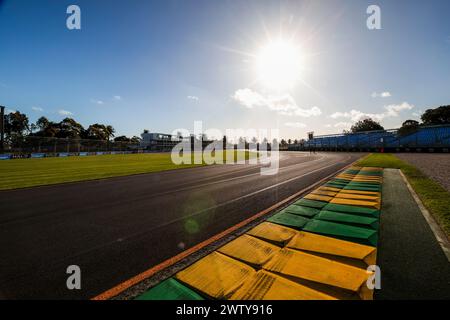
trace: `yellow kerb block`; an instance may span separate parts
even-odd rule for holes
[[[361,182],[377,183],[381,183],[383,181],[379,179],[371,179],[365,178],[361,178],[355,177],[357,178],[353,178],[352,181]]]
[[[379,192],[371,191],[353,190],[342,189],[340,192],[342,194],[355,194],[366,195],[380,197],[381,199],[381,193]]]
[[[325,258],[299,251],[295,251],[290,249],[281,249],[264,267],[263,269],[301,280],[302,279],[311,281],[335,287],[341,289],[348,290],[357,294],[363,299],[370,298],[370,294],[361,289],[366,286],[366,282],[370,274],[366,272],[366,270],[341,263]]]
[[[313,252],[338,256],[347,258],[360,260],[367,265],[376,265],[376,255],[377,251],[375,247],[368,246],[351,242],[306,232],[300,232],[288,243],[287,247],[293,249]]]
[[[337,198],[333,198],[330,202],[330,203],[337,204],[348,205],[359,206],[379,210],[380,208],[380,204],[379,202],[369,201],[360,200],[348,199]]]
[[[356,175],[348,174],[340,174],[335,177],[338,177],[353,179],[355,176],[356,178]]]
[[[328,196],[333,197],[338,193],[334,191],[329,191],[318,189],[317,189],[313,191],[312,190],[311,194],[318,195]]]
[[[333,187],[332,187],[322,186],[324,187],[320,187],[317,189],[324,191],[330,191],[337,192],[341,191],[341,189]]]
[[[213,252],[175,275],[176,279],[212,298],[219,299],[228,299],[242,284],[246,280],[255,273],[254,269],[247,265],[238,261],[216,252]]]
[[[336,198],[351,199],[360,200],[378,202],[378,204],[381,200],[381,198],[376,196],[364,195],[352,194],[344,193],[340,193],[336,195]]]
[[[335,300],[335,298],[326,294],[303,285],[299,284],[263,270],[256,273],[248,280],[242,286],[231,298],[231,300]]]
[[[378,172],[383,171],[383,168],[375,167],[364,167],[360,169],[363,171],[373,171]]]
[[[247,232],[247,234],[251,235],[258,238],[275,243],[281,246],[283,246],[288,242],[296,235],[297,231],[293,229],[276,224],[268,222],[263,222]]]
[[[309,194],[305,196],[304,199],[314,200],[328,202],[333,199],[333,197],[327,196],[316,195],[312,194]]]
[[[382,183],[382,181],[377,179],[371,179],[359,178],[355,178],[351,181],[355,182],[359,182],[376,183]]]
[[[278,252],[281,248],[259,239],[258,239],[249,235],[243,235],[234,240],[218,249],[217,251],[233,258],[244,262],[252,265],[258,267],[265,263],[272,257],[274,253]]]

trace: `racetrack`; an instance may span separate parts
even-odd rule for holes
[[[333,153],[314,154],[295,152],[286,152],[281,155],[279,174],[271,176],[262,176],[257,165],[219,165],[74,183],[0,192],[0,299],[47,299],[51,298],[80,299],[90,298],[212,236],[267,208],[358,159],[363,154]],[[70,265],[78,265],[81,269],[82,290],[67,290],[66,285],[66,268]]]

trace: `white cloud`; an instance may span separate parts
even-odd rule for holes
[[[199,97],[195,96],[193,96],[189,95],[188,97],[187,95],[187,99],[198,101],[199,101]]]
[[[372,118],[372,119],[380,121],[381,120],[385,117],[384,113],[375,114],[369,113],[365,113],[358,110],[353,109],[349,112],[339,112],[333,113],[330,117],[334,119],[343,118],[351,119],[351,120],[356,122],[357,121],[367,118]]]
[[[322,114],[322,112],[319,107],[314,106],[313,107],[309,109],[305,109],[299,108],[295,111],[295,115],[303,117],[318,116]]]
[[[287,122],[286,121],[285,126],[289,127],[298,128],[305,128],[306,126],[306,124],[299,122]]]
[[[91,99],[91,102],[99,105],[103,105],[105,103],[101,100]]]
[[[120,95],[116,95],[112,97],[114,98],[113,99],[118,101],[122,100],[122,97]]]
[[[339,122],[333,125],[335,126],[333,127],[338,128],[350,128],[352,125],[352,123],[348,122]]]
[[[333,127],[332,126],[331,124],[325,124],[324,127],[329,128]]]
[[[33,111],[39,112],[43,112],[44,111],[43,108],[34,106],[31,108]]]
[[[65,116],[69,116],[74,114],[73,113],[67,110],[61,109],[59,111],[58,109],[58,114]]]
[[[298,107],[293,97],[289,94],[275,95],[268,95],[266,96],[250,89],[247,88],[243,89],[238,89],[232,97],[235,100],[240,104],[248,108],[264,107],[277,112],[282,115],[291,116],[308,117],[321,115],[323,113],[319,108],[315,106],[309,109],[305,109]]]
[[[388,117],[397,117],[401,111],[406,110],[410,110],[414,108],[414,105],[404,102],[400,104],[393,104],[384,106],[385,112],[379,113],[365,113],[361,111],[353,109],[348,112],[337,112],[333,113],[330,117],[334,119],[343,118],[351,119],[354,122],[368,118],[372,118],[373,120],[380,121]]]
[[[384,107],[387,111],[386,115],[389,116],[395,117],[398,116],[399,112],[403,111],[404,110],[410,110],[414,108],[414,105],[412,105],[406,102],[404,102],[400,104],[395,104],[389,105]]]
[[[386,92],[382,92],[380,93],[374,92],[371,94],[372,98],[378,98],[376,97],[385,98],[390,97],[392,96],[390,92],[388,91],[384,91]]]
[[[265,98],[260,94],[247,88],[245,89],[239,89],[233,94],[232,98],[239,102],[242,105],[248,108],[252,108],[262,106],[264,106],[266,102],[265,103]]]

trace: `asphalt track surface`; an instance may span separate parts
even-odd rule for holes
[[[0,299],[89,299],[167,259],[265,209],[355,161],[363,155],[355,153],[319,153],[281,152],[279,173],[275,175],[262,176],[258,165],[218,165],[98,180],[0,192]],[[69,265],[78,265],[81,269],[81,290],[68,290],[66,284],[67,277],[66,270]]]

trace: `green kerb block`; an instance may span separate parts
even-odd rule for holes
[[[287,212],[287,213],[299,215],[304,216],[310,218],[314,217],[316,215],[320,212],[320,209],[308,207],[297,205],[293,204],[295,205],[290,205],[290,206],[282,210],[281,212]]]
[[[192,290],[188,288],[173,278],[170,278],[160,283],[143,294],[137,297],[136,300],[205,300],[201,296]]]
[[[352,180],[349,180],[336,178],[329,181],[332,183],[343,184],[345,185],[347,184]]]
[[[303,231],[306,231],[319,234],[333,237],[338,238],[344,240],[372,246],[376,246],[378,238],[377,231],[372,229],[356,227],[343,224],[319,220],[312,220],[303,227]]]
[[[347,185],[332,183],[333,182],[329,182],[323,185],[325,186],[337,188],[342,189]]]
[[[322,210],[331,211],[345,213],[350,214],[354,214],[372,217],[377,218],[381,215],[379,210],[362,207],[349,205],[335,204],[330,203],[326,205]]]
[[[273,216],[268,219],[267,220],[267,221],[286,226],[291,227],[297,229],[301,229],[311,220],[304,217],[298,215],[292,214],[285,212],[279,212]]]
[[[304,199],[300,199],[293,204],[295,205],[304,206],[313,208],[322,209],[326,204],[327,206],[327,202],[318,201],[314,200]]]
[[[344,172],[345,174],[349,174],[354,175],[359,174],[360,171],[358,170],[352,170],[348,169],[350,170],[345,170]]]
[[[379,225],[378,219],[376,218],[352,214],[336,212],[332,211],[323,210],[313,219],[329,221],[346,224],[364,228],[370,228],[376,230],[378,229]]]

